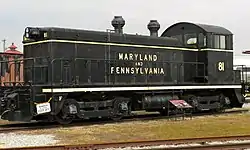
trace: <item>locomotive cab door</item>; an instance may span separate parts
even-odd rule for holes
[[[54,84],[65,85],[69,85],[73,84],[73,80],[74,80],[72,76],[73,68],[74,68],[74,64],[72,60],[68,59],[59,58],[61,59],[56,59],[52,60],[51,75],[52,79],[51,83]]]

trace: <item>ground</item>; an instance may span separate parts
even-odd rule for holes
[[[154,121],[137,121],[121,123],[113,123],[101,125],[97,125],[77,127],[71,127],[54,129],[50,129],[18,132],[18,134],[32,134],[36,135],[45,134],[51,134],[55,135],[56,139],[60,141],[58,144],[81,144],[92,143],[115,142],[142,140],[171,139],[182,138],[202,137],[213,136],[220,136],[239,135],[250,134],[250,113],[246,113],[242,114],[233,114],[227,115],[213,116],[197,117],[190,120],[175,121],[166,119]]]
[[[7,124],[17,124],[22,122],[10,122],[5,120],[1,120],[0,118],[0,125]]]
[[[9,122],[4,120],[0,120],[0,125],[3,124],[8,124]]]

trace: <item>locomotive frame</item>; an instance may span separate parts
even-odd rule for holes
[[[229,107],[241,107],[245,101],[244,94],[244,83],[241,82],[240,71],[233,70],[233,34],[228,30],[221,27],[183,22],[174,24],[165,30],[160,38],[157,33],[161,25],[155,20],[151,20],[148,26],[150,36],[123,34],[123,27],[125,23],[122,17],[116,16],[112,22],[116,32],[103,32],[57,28],[35,28],[29,27],[25,29],[24,38],[24,59],[20,60],[24,67],[24,83],[3,88],[5,93],[1,98],[1,105],[0,110],[2,119],[13,121],[52,120],[64,124],[68,124],[76,118],[85,119],[95,117],[110,117],[115,120],[131,114],[134,110],[158,111],[163,115],[175,108],[168,103],[173,99],[184,100],[194,107],[194,111],[213,110],[222,110]]]

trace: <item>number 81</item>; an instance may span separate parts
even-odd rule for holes
[[[225,69],[224,62],[219,62],[218,65],[218,70],[220,71],[224,71]]]

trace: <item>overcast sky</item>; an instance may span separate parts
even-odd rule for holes
[[[0,19],[0,38],[2,39],[7,38],[7,47],[14,41],[19,48],[22,49],[21,41],[25,26],[56,26],[74,28],[78,28],[104,31],[108,28],[112,28],[110,21],[112,20],[114,15],[122,15],[126,22],[124,29],[124,32],[129,33],[136,33],[149,35],[149,32],[146,26],[150,19],[157,19],[161,25],[160,34],[168,27],[174,23],[181,21],[187,21],[191,22],[212,24],[226,27],[234,33],[234,46],[236,55],[240,55],[241,51],[246,49],[250,49],[249,26],[250,28],[250,0],[38,0],[1,0]],[[1,43],[1,52],[2,50],[2,41]]]

